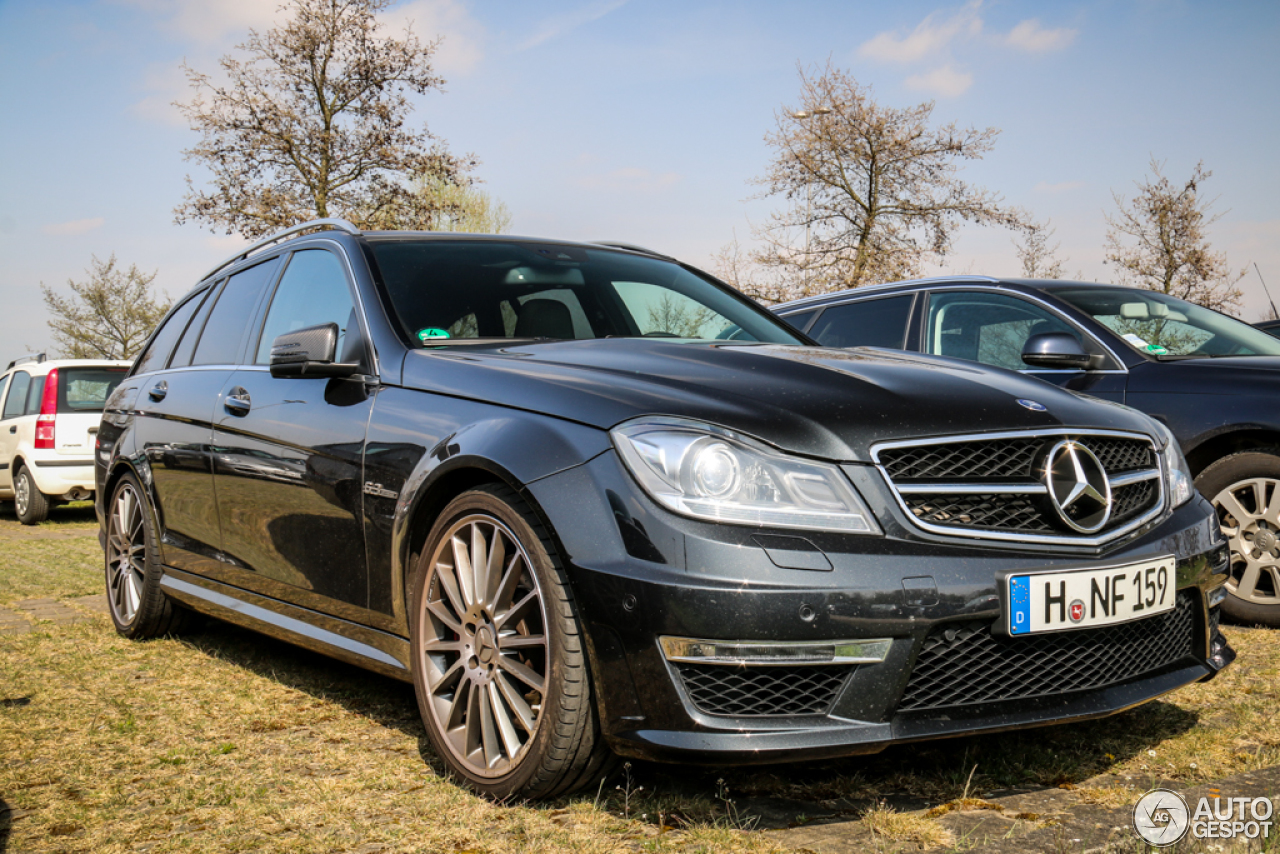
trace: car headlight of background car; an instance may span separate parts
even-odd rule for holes
[[[1171,509],[1188,502],[1195,493],[1192,476],[1187,463],[1179,445],[1168,428],[1163,423],[1152,419],[1163,438],[1163,447],[1161,453],[1163,475]]]
[[[837,465],[789,456],[760,442],[713,425],[667,418],[652,418],[628,422],[612,430],[613,440],[624,462],[646,493],[661,505],[685,516],[727,523],[876,534],[881,532],[873,517]]]

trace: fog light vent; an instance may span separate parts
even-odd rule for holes
[[[664,636],[660,638],[661,647],[668,661],[720,665],[785,666],[839,664],[869,664],[883,662],[892,643],[890,639],[780,642],[768,641],[718,641]]]
[[[728,716],[750,716],[817,715],[827,714],[849,674],[858,668],[850,666],[726,667],[710,665],[681,663],[675,665],[688,696],[696,708],[706,714]]]

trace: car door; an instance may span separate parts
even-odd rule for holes
[[[26,372],[16,371],[0,378],[0,445],[0,490],[6,495],[12,495],[13,479],[12,463],[18,444],[16,415],[10,413],[10,401],[25,401],[27,387],[31,379]],[[25,386],[20,390],[14,389],[19,382]]]
[[[136,452],[145,456],[156,503],[164,563],[176,568],[217,578],[225,576],[225,562],[220,559],[222,537],[216,506],[210,452],[213,415],[239,357],[247,326],[278,264],[272,260],[239,272],[204,293],[196,295],[175,310],[139,362],[131,381],[139,384],[134,425]]]
[[[348,272],[341,256],[321,247],[293,251],[270,301],[260,335],[250,344],[244,364],[236,370],[218,407],[212,449],[224,558],[242,571],[248,585],[260,592],[329,613],[357,618],[368,602],[362,515],[362,453],[372,402],[363,378],[273,377],[268,369],[271,344],[278,335],[301,328],[334,321],[341,330],[338,353],[344,362],[366,359]]]
[[[1021,372],[1069,389],[1124,403],[1126,374],[1123,368],[1110,363],[1097,370],[1048,369],[1028,366],[1021,359],[1022,348],[1032,335],[1053,332],[1064,332],[1074,335],[1087,351],[1105,354],[1105,349],[1064,316],[1035,301],[1016,295],[981,290],[945,289],[930,292],[923,318],[921,348],[925,353],[961,358]]]

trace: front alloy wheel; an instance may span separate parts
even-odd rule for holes
[[[568,583],[545,526],[515,491],[495,484],[465,492],[446,505],[427,537],[412,587],[411,666],[419,708],[435,751],[470,788],[493,797],[549,797],[581,786],[601,775],[611,755],[603,742],[596,717],[583,638]]]
[[[1269,451],[1255,451],[1231,455],[1212,464],[1197,478],[1196,485],[1215,507],[1223,536],[1228,540],[1230,551],[1230,573],[1226,586],[1229,595],[1223,606],[1224,611],[1238,620],[1280,627],[1280,457]]]
[[[455,522],[442,538],[431,561],[432,574],[424,601],[426,628],[422,646],[424,672],[433,715],[454,758],[477,777],[501,777],[520,761],[539,726],[548,670],[546,624],[542,595],[527,552],[509,529],[498,520],[488,515],[469,515]]]

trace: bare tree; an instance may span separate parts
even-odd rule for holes
[[[800,71],[801,93],[798,106],[785,106],[776,114],[777,128],[765,137],[776,153],[768,172],[757,180],[765,197],[781,196],[789,206],[773,215],[757,235],[766,245],[753,259],[782,273],[784,296],[792,297],[917,275],[924,260],[938,261],[948,255],[956,229],[965,222],[1023,228],[1025,212],[1003,206],[997,194],[962,182],[956,175],[963,161],[980,159],[994,147],[997,129],[958,128],[956,124],[931,126],[932,101],[903,109],[882,106],[874,101],[871,92],[845,72],[828,64],[817,76]]]
[[[413,192],[413,179],[463,184],[475,158],[453,156],[424,128],[417,132],[406,127],[412,109],[407,96],[441,89],[444,81],[433,73],[431,60],[439,42],[422,43],[408,30],[402,39],[380,37],[376,16],[391,0],[289,0],[292,18],[262,34],[251,30],[248,40],[237,47],[246,57],[225,56],[221,61],[221,80],[183,65],[196,94],[192,102],[176,104],[202,139],[184,154],[210,171],[209,189],[198,190],[189,176],[186,200],[175,209],[177,223],[194,220],[251,238],[315,217],[343,216],[368,227],[394,208],[397,218],[429,223],[443,204],[437,197]]]
[[[1049,241],[1056,232],[1048,223],[1026,222],[1020,241],[1015,241],[1015,250],[1022,267],[1022,275],[1028,278],[1058,279],[1064,276],[1064,263],[1056,256],[1061,244],[1049,245]]]
[[[74,297],[63,297],[41,282],[41,288],[46,306],[51,316],[48,325],[63,356],[74,358],[90,358],[128,360],[136,356],[147,338],[169,309],[172,301],[167,298],[155,299],[150,288],[157,272],[143,273],[134,264],[124,271],[114,254],[105,262],[93,256],[86,281],[67,280]]]
[[[486,234],[502,234],[511,227],[512,215],[506,204],[472,184],[462,184],[433,177],[419,182],[416,191],[432,197],[434,210],[430,221],[416,226],[425,230]]]
[[[779,302],[798,297],[804,294],[791,287],[791,281],[780,274],[777,268],[764,265],[756,261],[752,253],[742,247],[735,235],[732,241],[720,249],[713,257],[710,272],[737,290],[765,304]]]
[[[1108,215],[1107,250],[1104,261],[1118,268],[1120,283],[1162,292],[1215,310],[1228,311],[1240,308],[1241,291],[1235,287],[1246,271],[1235,273],[1229,267],[1225,254],[1212,251],[1205,231],[1219,216],[1210,214],[1213,200],[1200,198],[1200,186],[1213,174],[1199,162],[1188,180],[1178,185],[1163,174],[1163,164],[1153,158],[1150,165],[1153,175],[1136,184],[1138,191],[1131,203],[1117,193],[1112,194],[1118,210],[1115,216]]]

